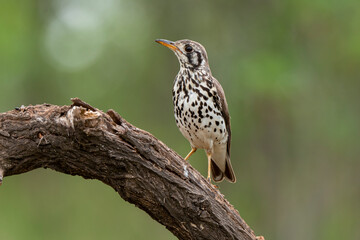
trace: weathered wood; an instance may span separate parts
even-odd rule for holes
[[[87,179],[97,179],[114,188],[122,198],[147,212],[154,219],[163,225],[176,236],[180,239],[216,239],[234,239],[247,240],[256,238],[253,232],[223,195],[177,154],[160,141],[147,132],[137,128],[127,122],[118,114],[111,109],[106,114],[77,99],[73,99],[73,106],[56,106],[47,104],[25,107],[0,114],[0,185],[3,177],[19,174],[38,168],[50,168],[63,173],[82,176]]]

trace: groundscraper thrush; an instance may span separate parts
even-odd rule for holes
[[[172,92],[173,96],[174,112],[176,123],[180,131],[183,135],[190,143],[192,149],[185,159],[186,160],[198,149],[205,149],[208,160],[208,174],[207,178],[210,182],[210,172],[215,182],[220,182],[225,178],[232,183],[236,181],[235,175],[230,162],[230,146],[231,138],[230,119],[228,107],[223,89],[218,81],[212,75],[208,62],[208,58],[205,48],[200,44],[194,41],[188,40],[181,40],[174,42],[162,39],[155,40],[172,50],[178,58],[180,65],[180,70],[175,79]]]

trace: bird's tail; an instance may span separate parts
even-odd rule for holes
[[[226,157],[225,171],[223,172],[216,164],[214,160],[211,161],[211,171],[212,177],[215,182],[220,182],[225,178],[229,181],[234,183],[236,182],[236,178],[230,161],[230,157],[228,154]]]

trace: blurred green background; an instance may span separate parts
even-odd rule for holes
[[[184,157],[190,149],[188,143],[182,136],[174,123],[171,93],[173,80],[179,68],[177,60],[171,51],[155,43],[156,38],[175,40],[187,38],[201,42],[207,49],[213,74],[221,83],[226,93],[232,122],[232,160],[237,176],[237,184],[221,183],[220,190],[258,235],[264,235],[267,240],[342,239],[360,239],[360,143],[360,4],[358,0],[334,1],[317,0],[263,1],[256,0],[198,1],[135,0],[131,1],[101,0],[16,0],[0,2],[0,113],[22,105],[48,103],[68,106],[71,97],[77,97],[104,111],[112,107],[131,123],[150,132]],[[121,199],[113,189],[99,182],[66,175],[49,170],[40,169],[22,175],[5,178],[0,190],[0,238],[6,240],[29,239],[176,239],[173,235],[139,209]],[[200,150],[189,162],[205,176],[207,166],[205,154]]]

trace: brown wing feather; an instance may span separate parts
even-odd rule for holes
[[[220,102],[220,109],[223,117],[225,121],[226,128],[228,133],[227,150],[228,155],[230,158],[230,153],[231,137],[230,118],[229,112],[228,110],[228,106],[224,92],[224,91],[217,79],[213,78],[213,82],[218,94]]]
[[[230,117],[228,109],[228,105],[226,99],[223,88],[217,80],[217,79],[213,78],[213,82],[216,88],[219,98],[218,103],[223,117],[225,121],[226,128],[228,133],[227,146],[226,169],[225,167],[225,171],[223,176],[219,175],[219,179],[221,179],[220,182],[224,176],[230,181],[232,182],[236,182],[236,178],[233,170],[231,165],[230,158],[231,137]]]

